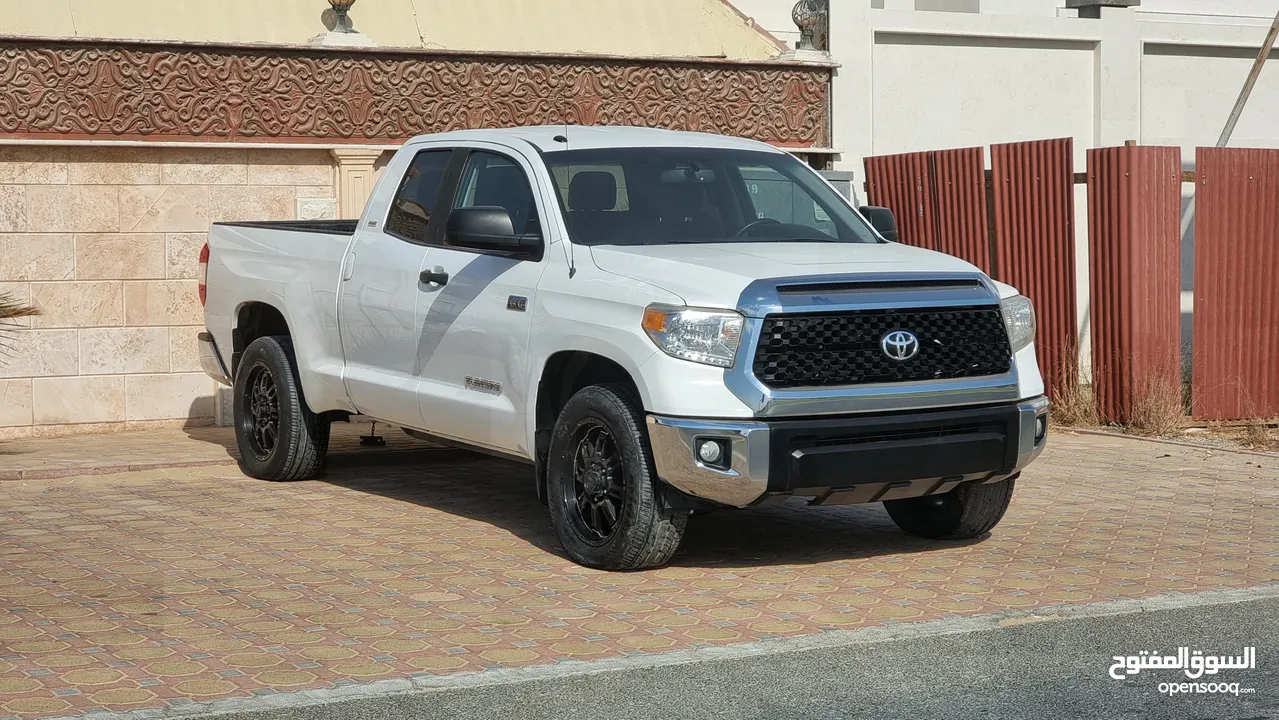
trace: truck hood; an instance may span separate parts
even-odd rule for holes
[[[981,273],[975,266],[948,255],[896,243],[878,244],[770,242],[634,246],[591,246],[592,259],[601,270],[651,284],[681,296],[689,306],[732,308],[737,306],[742,292],[751,282],[764,279],[870,274],[936,272],[943,273],[964,272]]]

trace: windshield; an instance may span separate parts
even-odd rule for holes
[[[544,156],[557,189],[572,240],[578,244],[645,245],[744,242],[821,242],[876,243],[882,241],[843,198],[802,162],[786,153],[700,148],[612,148],[548,153]]]

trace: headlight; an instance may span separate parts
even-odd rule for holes
[[[742,316],[734,312],[701,310],[654,305],[645,309],[642,325],[647,334],[660,349],[671,356],[699,363],[728,368],[733,366],[741,338],[744,320]]]
[[[1014,353],[1024,348],[1033,342],[1036,330],[1036,321],[1032,302],[1026,297],[1019,295],[1002,300],[1002,312],[1012,349]]]

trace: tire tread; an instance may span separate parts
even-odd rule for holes
[[[667,563],[677,550],[687,525],[688,513],[666,506],[661,495],[660,482],[657,478],[643,412],[639,408],[629,388],[621,384],[602,384],[587,387],[575,394],[566,405],[562,415],[582,404],[597,404],[612,405],[619,427],[613,428],[618,442],[623,442],[623,436],[633,439],[636,443],[642,467],[628,469],[637,475],[635,485],[639,490],[633,527],[624,529],[624,541],[611,547],[600,557],[586,557],[563,536],[571,531],[568,521],[556,522],[561,541],[575,561],[585,565],[613,570],[634,570],[658,567]],[[555,432],[558,437],[570,431],[557,420]],[[561,502],[553,497],[551,503]]]
[[[241,442],[241,464],[251,476],[274,481],[292,481],[309,479],[318,474],[325,464],[330,437],[331,425],[327,419],[313,412],[307,404],[303,395],[291,338],[287,336],[268,336],[255,340],[245,351],[246,359],[255,348],[263,354],[271,366],[281,404],[281,434],[278,448],[285,453],[283,461],[278,462],[273,458],[265,463],[256,463],[260,467],[246,466],[247,447]]]

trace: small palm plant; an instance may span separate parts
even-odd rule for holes
[[[27,303],[18,301],[8,294],[0,293],[0,361],[6,355],[12,352],[15,347],[10,340],[12,332],[19,327],[16,323],[18,319],[40,315],[39,310]]]

